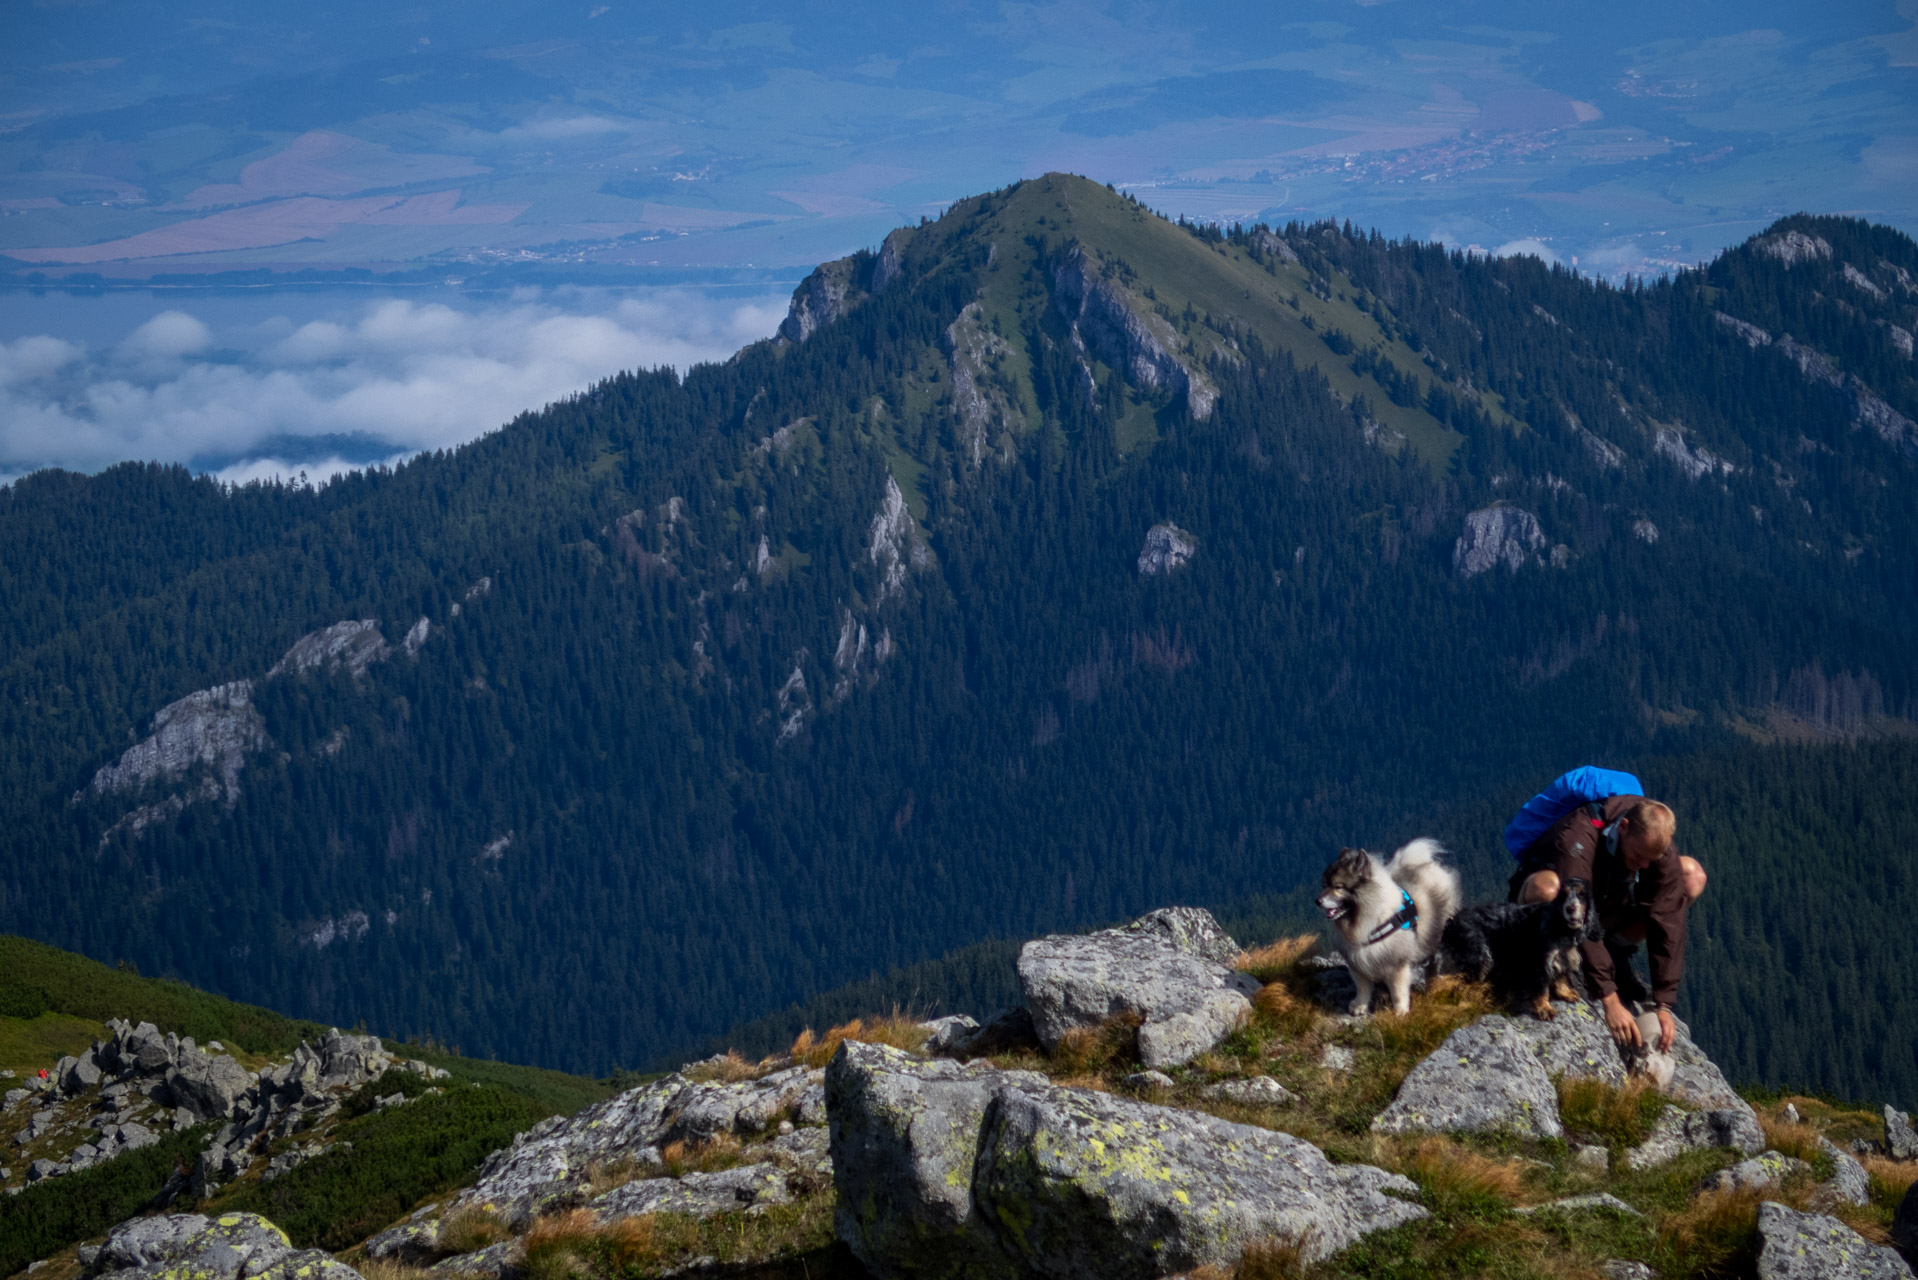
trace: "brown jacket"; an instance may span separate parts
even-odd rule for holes
[[[1675,845],[1638,874],[1629,871],[1582,806],[1558,821],[1525,853],[1521,872],[1551,869],[1563,879],[1580,878],[1590,881],[1603,930],[1646,942],[1653,1000],[1662,1006],[1674,1004],[1684,968],[1688,908],[1678,854]],[[1581,945],[1586,976],[1600,998],[1617,992],[1613,956],[1601,939]],[[1641,798],[1618,795],[1601,803],[1605,823],[1610,824]]]

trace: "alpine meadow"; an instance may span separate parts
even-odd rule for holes
[[[456,449],[310,486],[222,484],[154,464],[28,475],[0,492],[0,929],[300,1017],[586,1074],[675,1063],[744,1023],[733,1044],[896,1003],[924,1016],[1013,996],[1003,961],[1018,940],[1191,903],[1259,942],[1303,924],[1320,868],[1345,844],[1380,850],[1431,833],[1452,847],[1472,901],[1505,894],[1500,828],[1524,797],[1575,764],[1631,769],[1678,812],[1679,845],[1708,867],[1680,1014],[1733,1080],[1855,1097],[1918,1097],[1918,881],[1907,838],[1918,818],[1918,362],[1918,246],[1900,232],[1843,217],[1790,216],[1701,268],[1619,288],[1525,257],[1476,257],[1341,225],[1185,226],[1093,181],[1054,173],[971,199],[808,277],[779,336],[712,366],[621,375]]]

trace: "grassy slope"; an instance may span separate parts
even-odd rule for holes
[[[1130,308],[1143,318],[1168,311],[1175,320],[1189,308],[1199,317],[1185,334],[1201,363],[1218,352],[1230,358],[1236,349],[1223,321],[1228,316],[1254,334],[1269,349],[1287,351],[1300,365],[1319,369],[1335,391],[1349,400],[1363,394],[1378,420],[1399,432],[1435,467],[1447,462],[1461,438],[1421,409],[1394,405],[1378,382],[1353,372],[1349,357],[1336,356],[1318,335],[1329,327],[1343,330],[1360,349],[1376,345],[1391,363],[1429,388],[1435,376],[1409,347],[1387,338],[1375,320],[1355,303],[1351,283],[1335,272],[1328,301],[1311,293],[1312,275],[1300,266],[1275,262],[1270,271],[1237,245],[1207,243],[1089,179],[1050,173],[1019,185],[1006,196],[963,200],[938,221],[910,233],[906,259],[918,266],[935,262],[964,242],[990,241],[996,254],[979,296],[988,321],[997,317],[1002,334],[1017,335],[1024,319],[1047,306],[1047,293],[1030,289],[1026,277],[1041,253],[1029,238],[1043,238],[1055,250],[1075,239],[1137,273],[1121,287]],[[1015,341],[1006,367],[1036,421],[1029,362],[1021,344]],[[1152,436],[1149,414],[1134,414],[1122,427],[1122,444],[1146,443]],[[990,210],[982,228],[969,227],[981,208]],[[1220,321],[1218,330],[1202,322],[1208,313]],[[1487,406],[1495,417],[1509,421],[1496,406]]]

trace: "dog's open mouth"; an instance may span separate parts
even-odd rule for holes
[[[1320,903],[1321,907],[1328,921],[1336,921],[1342,918],[1350,912],[1349,905],[1341,901],[1337,901],[1330,903]]]

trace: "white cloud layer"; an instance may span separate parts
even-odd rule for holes
[[[207,467],[233,481],[305,473],[315,482],[353,467],[468,441],[512,419],[624,370],[717,361],[773,332],[784,312],[784,293],[721,297],[688,289],[609,297],[579,292],[520,293],[501,303],[473,308],[399,299],[380,300],[333,317],[302,322],[283,316],[221,333],[185,308],[164,311],[139,324],[122,341],[96,349],[55,335],[33,334],[0,344],[0,481],[47,465],[90,471],[124,460],[155,460]]]

